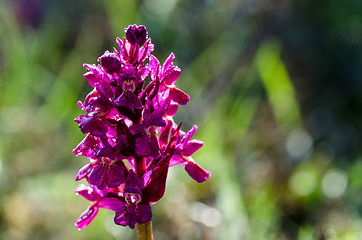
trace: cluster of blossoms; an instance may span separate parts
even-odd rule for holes
[[[119,225],[128,226],[133,229],[136,224],[142,224],[152,219],[151,205],[161,199],[165,191],[166,180],[169,167],[180,164],[184,165],[187,172],[193,179],[200,183],[210,177],[210,173],[202,168],[190,156],[204,144],[200,140],[191,139],[198,126],[194,126],[186,133],[180,130],[181,124],[177,125],[172,118],[176,113],[179,105],[185,105],[189,100],[189,96],[174,85],[180,75],[181,69],[173,65],[174,54],[171,53],[162,66],[155,56],[151,55],[153,46],[144,26],[131,25],[125,31],[125,36],[122,40],[118,38],[119,52],[115,47],[112,52],[107,51],[98,59],[99,65],[84,64],[84,67],[90,71],[83,75],[94,89],[87,95],[84,102],[77,103],[87,113],[74,119],[83,133],[87,135],[77,147],[73,150],[74,154],[88,157],[91,161],[81,168],[77,174],[76,180],[86,179],[89,185],[80,184],[75,192],[90,201],[90,205],[80,216],[75,224],[79,229],[88,226],[97,213],[99,208],[104,208],[115,211],[114,222]],[[149,83],[144,87],[146,79],[150,75]]]

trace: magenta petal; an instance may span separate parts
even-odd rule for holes
[[[140,78],[141,81],[145,80],[149,73],[149,69],[147,68],[143,68],[139,70],[138,70],[137,74],[137,78]]]
[[[190,140],[197,129],[198,128],[197,125],[193,125],[193,127],[188,131],[184,137],[181,142],[182,142],[182,146],[183,146],[182,148],[186,147],[185,146]]]
[[[141,25],[139,27],[138,25],[137,31],[135,33],[137,37],[138,44],[141,46],[142,45],[146,42],[147,35],[147,31],[145,27],[146,26]]]
[[[126,226],[128,225],[131,229],[134,229],[135,225],[138,224],[142,224],[146,222],[151,220],[152,216],[152,214],[151,207],[148,205],[138,204],[136,205],[124,205],[117,209],[114,220],[115,223],[119,225]]]
[[[151,204],[156,202],[161,199],[164,194],[166,185],[166,180],[168,172],[169,163],[170,157],[171,156],[167,155],[165,157],[161,159],[153,169],[148,171],[152,171],[151,175],[149,176],[146,174],[144,175],[150,178],[146,179],[142,179],[145,186],[145,187],[142,191],[143,195],[143,199],[142,202],[145,203]]]
[[[113,188],[117,187],[124,182],[125,179],[124,174],[124,168],[120,166],[113,164],[110,168],[107,174],[107,176],[105,176],[106,186]]]
[[[119,225],[123,226],[127,226],[127,225],[132,229],[134,229],[136,222],[136,213],[135,206],[131,206],[129,207],[126,205],[124,205],[117,210],[115,214],[114,222]]]
[[[138,133],[143,134],[141,135],[145,135],[146,133],[144,125],[142,123],[139,123],[132,125],[130,128],[131,133],[134,135]]]
[[[76,222],[75,224],[79,230],[80,229],[81,229],[88,226],[97,214],[98,212],[98,207],[90,207],[84,211],[80,216]]]
[[[132,44],[135,44],[137,40],[136,32],[137,30],[137,26],[135,25],[130,25],[126,30],[126,31],[125,35],[127,40]]]
[[[152,39],[148,39],[145,43],[144,45],[140,50],[139,57],[138,61],[141,63],[143,63],[146,58],[150,55],[153,50],[153,44],[150,44],[150,40]]]
[[[114,102],[115,105],[118,106],[126,106],[128,104],[127,101],[127,97],[125,96],[126,94],[124,91]]]
[[[82,179],[92,170],[93,166],[93,165],[89,163],[89,164],[84,165],[78,172],[76,176],[76,179],[74,180],[78,181]]]
[[[106,51],[102,56],[98,58],[98,60],[101,64],[104,69],[109,73],[111,73],[111,74],[120,70],[122,66],[122,65],[118,58],[117,59],[117,55],[108,51]]]
[[[78,145],[73,151],[74,154],[77,155],[82,155],[92,159],[96,158],[95,157],[95,152],[94,150],[96,145],[100,144],[99,143],[97,138],[89,134],[78,144]]]
[[[82,133],[90,133],[95,136],[100,136],[106,133],[108,129],[108,124],[106,121],[102,121],[102,119],[99,119],[98,116],[95,115],[91,116],[86,116],[82,115],[76,119],[76,122],[80,123],[79,124],[80,130],[81,128]]]
[[[147,135],[143,135],[145,136],[140,137],[135,140],[136,146],[136,152],[138,156],[149,156],[151,154],[150,143],[149,136]]]
[[[167,124],[161,132],[159,138],[159,144],[161,149],[164,150],[165,150],[166,147],[168,143],[170,132],[172,125],[172,121],[169,120],[168,119]]]
[[[142,185],[141,181],[136,173],[131,169],[130,169],[127,177],[126,184],[124,188],[124,193],[134,193],[141,194],[141,189]]]
[[[90,117],[84,115],[80,115],[79,117],[74,120],[78,123],[79,123],[79,126],[82,132],[82,133],[86,133],[90,132],[90,130],[91,126],[94,121],[94,116],[90,116]]]
[[[107,173],[107,168],[104,164],[100,164],[90,173],[89,178],[89,183],[96,186],[100,186],[106,173]]]
[[[186,161],[178,154],[173,154],[172,158],[170,159],[170,163],[169,165],[170,167],[180,164],[184,163]]]
[[[166,125],[166,121],[164,119],[160,118],[155,118],[153,119],[152,119],[145,124],[146,128],[150,126],[153,126],[162,127]]]
[[[159,68],[160,64],[157,58],[153,55],[152,54],[149,58],[149,61],[151,73],[151,79],[154,80],[155,80],[157,76],[156,75]]]
[[[107,198],[103,198],[99,201],[98,206],[109,210],[115,211],[120,208],[124,206],[126,204],[123,201],[117,198],[109,197],[105,197]]]
[[[190,98],[188,95],[181,90],[177,88],[171,88],[170,91],[170,96],[172,100],[180,104],[181,105],[186,105]]]
[[[98,200],[99,196],[94,192],[92,188],[85,186],[87,185],[81,184],[76,189],[76,194],[78,194],[82,196],[87,199],[87,200],[92,202]]]
[[[115,159],[116,155],[116,153],[115,153],[113,148],[109,146],[106,146],[102,148],[97,151],[95,155],[97,158],[106,157],[113,159]]]
[[[138,224],[142,224],[146,222],[151,220],[152,218],[152,214],[151,207],[152,206],[148,205],[139,204],[136,208],[136,219]]]
[[[121,94],[114,102],[117,106],[125,106],[129,108],[133,108],[140,109],[142,108],[142,104],[140,100],[135,94],[127,92],[125,92]]]
[[[152,158],[156,159],[157,158],[160,156],[159,147],[157,137],[154,135],[153,134],[150,138],[150,146],[151,154],[150,154]]]
[[[185,167],[186,172],[196,181],[199,183],[201,183],[205,181],[205,180],[211,176],[210,172],[202,168],[197,164],[193,162],[188,162],[186,166]]]
[[[95,84],[99,81],[96,76],[95,76],[93,72],[88,72],[83,75],[84,77],[92,87],[95,87]]]
[[[185,145],[185,146],[182,153],[185,156],[190,156],[196,152],[197,150],[203,146],[203,142],[199,140],[195,139],[190,141]]]
[[[176,56],[172,53],[170,53],[170,54],[166,60],[165,61],[162,67],[162,73],[164,73],[170,68],[175,57]]]
[[[178,104],[172,101],[172,102],[167,109],[166,114],[168,116],[174,116],[177,112],[178,108]]]
[[[168,85],[171,85],[176,82],[176,80],[179,78],[181,71],[182,70],[177,67],[173,68],[175,69],[169,70],[164,74],[164,83]]]
[[[137,109],[141,109],[143,107],[141,102],[139,98],[134,94],[130,94],[129,98],[128,99],[130,106],[131,109],[132,107]]]

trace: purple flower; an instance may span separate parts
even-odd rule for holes
[[[159,150],[159,148],[156,135],[154,134],[149,134],[151,135],[146,134],[144,135],[139,137],[135,139],[136,146],[135,144],[136,149],[135,150],[138,156],[143,157],[150,156],[154,158],[156,158],[160,155]]]
[[[87,135],[73,151],[74,154],[88,157],[90,161],[79,170],[76,176],[76,181],[84,179],[89,183],[90,187],[81,184],[76,190],[77,194],[81,195],[91,202],[87,210],[82,213],[76,223],[77,228],[82,228],[88,226],[100,208],[105,208],[115,212],[114,222],[119,225],[128,226],[133,229],[136,224],[143,224],[151,220],[152,216],[151,206],[162,198],[165,192],[169,167],[179,164],[184,165],[186,170],[191,177],[200,183],[210,177],[210,173],[198,165],[191,157],[203,144],[200,140],[190,140],[198,127],[194,126],[187,134],[181,131],[181,123],[177,126],[173,119],[178,109],[178,105],[185,105],[189,100],[189,96],[181,90],[176,87],[175,83],[180,76],[181,70],[172,64],[175,55],[171,53],[162,66],[156,57],[150,54],[154,47],[147,35],[147,31],[144,26],[130,25],[125,31],[125,37],[116,39],[120,50],[114,48],[112,52],[107,51],[98,59],[99,65],[83,64],[88,71],[83,76],[94,89],[87,95],[84,102],[77,103],[86,113],[75,119],[81,131]],[[150,63],[144,64],[148,58]]]
[[[115,196],[113,197],[107,197],[101,194],[101,192],[94,189],[95,188],[87,187],[83,184],[77,187],[76,191],[77,195],[81,195],[89,201],[90,201],[90,206],[82,213],[78,219],[75,224],[78,228],[79,229],[81,229],[89,225],[96,215],[97,215],[99,208],[104,208],[115,211],[118,208],[123,205],[125,203]]]
[[[109,51],[106,51],[102,56],[98,58],[98,62],[99,61],[106,72],[112,74],[117,72],[121,70],[122,64],[118,55],[114,53],[110,53]]]
[[[151,208],[149,204],[142,203],[142,194],[141,190],[142,186],[142,182],[134,171],[130,169],[126,182],[124,189],[124,196],[125,204],[116,210],[114,221],[117,225],[128,226],[132,229],[134,229],[136,223],[141,224],[151,220],[152,216]]]
[[[94,136],[101,136],[107,132],[110,125],[106,120],[107,116],[111,109],[110,104],[105,97],[101,95],[98,91],[94,90],[89,94],[88,94],[84,103],[78,102],[78,104],[83,110],[87,111],[87,115],[82,115],[76,118],[75,120],[79,125],[80,128],[83,133],[90,133]],[[100,84],[95,84],[98,85]]]
[[[97,186],[99,189],[103,189],[106,187],[113,188],[117,187],[123,183],[125,179],[124,174],[125,169],[124,165],[122,161],[119,161],[115,162],[109,159],[110,158],[103,157],[95,163],[92,170],[90,171],[88,180],[90,184]]]
[[[82,155],[87,157],[91,159],[96,159],[95,153],[99,150],[99,148],[103,147],[99,137],[94,136],[90,134],[87,134],[87,135],[78,145],[73,151],[74,154],[77,155]]]
[[[132,44],[134,44],[143,45],[146,41],[147,36],[147,32],[146,28],[142,25],[138,26],[134,24],[134,25],[129,26],[126,30],[126,37],[128,41]]]
[[[166,125],[166,121],[161,117],[165,114],[168,104],[164,104],[156,109],[155,110],[149,101],[148,103],[149,108],[144,110],[143,119],[142,123],[135,124],[131,128],[131,130],[136,137],[136,153],[140,156],[150,156],[154,158],[159,158],[160,154],[156,129],[155,127],[162,127]]]
[[[148,69],[144,68],[136,72],[135,71],[132,65],[128,64],[122,68],[122,72],[120,76],[116,81],[117,87],[121,93],[114,102],[115,105],[120,107],[122,106],[130,108],[142,109],[142,104],[138,96],[140,90],[143,85],[144,79],[148,74]]]
[[[184,165],[187,172],[193,179],[199,183],[203,182],[212,175],[206,170],[201,167],[192,159],[191,155],[197,151],[197,150],[203,146],[203,142],[199,140],[190,140],[197,128],[195,124],[188,133],[187,133],[181,138],[182,133],[180,133],[179,138],[174,151],[174,155],[172,157],[170,163],[170,167],[175,165],[180,164]]]
[[[175,54],[171,53],[162,66],[162,68],[158,60],[155,56],[151,55],[149,59],[150,59],[150,63],[151,75],[152,80],[159,79],[160,83],[160,92],[166,91],[170,99],[177,103],[181,105],[186,105],[189,100],[189,96],[181,90],[177,88],[174,84],[180,75],[181,69],[173,65],[172,63],[174,59],[174,55]]]
[[[116,224],[124,226],[128,226],[132,229],[134,229],[136,223],[141,224],[151,220],[152,216],[151,206],[149,205],[138,204],[136,198],[136,196],[132,195],[126,195],[127,203],[117,210],[115,216],[114,221]]]
[[[161,199],[164,194],[166,185],[166,181],[168,173],[169,164],[170,156],[166,155],[158,161],[154,160],[150,163],[150,167],[147,172],[143,175],[142,179],[143,191],[142,189],[143,197],[143,202],[150,204],[155,203]]]
[[[130,63],[134,64],[141,63],[148,57],[154,46],[150,44],[150,39],[147,40],[147,31],[144,26],[130,25],[126,30],[126,36],[123,41],[117,38],[117,42],[120,48],[120,54],[123,60]],[[139,47],[145,45],[141,48]]]

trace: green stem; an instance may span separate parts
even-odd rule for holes
[[[143,224],[137,224],[137,236],[138,240],[153,240],[152,225],[151,221],[149,221]]]

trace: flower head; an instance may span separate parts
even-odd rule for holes
[[[117,38],[119,49],[114,48],[112,52],[107,51],[98,59],[99,65],[83,65],[89,71],[83,75],[93,89],[86,97],[84,102],[77,103],[86,113],[74,119],[83,133],[87,134],[81,143],[73,150],[74,154],[86,156],[90,161],[79,170],[76,176],[77,181],[84,179],[89,183],[89,187],[81,185],[76,189],[76,193],[87,199],[91,204],[81,215],[75,224],[79,229],[88,226],[97,214],[99,208],[105,208],[115,212],[114,222],[119,225],[128,226],[133,229],[136,224],[142,224],[151,220],[152,216],[151,206],[162,198],[165,192],[167,175],[169,167],[182,164],[190,176],[198,182],[202,182],[210,177],[210,173],[199,166],[190,156],[204,144],[200,140],[191,139],[197,128],[195,125],[187,134],[181,131],[181,123],[177,126],[172,117],[176,114],[179,105],[185,105],[189,100],[189,96],[181,90],[177,88],[175,84],[182,70],[173,64],[175,56],[172,52],[162,65],[156,57],[152,54],[153,46],[144,26],[130,25],[125,31],[124,39]],[[144,63],[148,58],[149,64]]]

